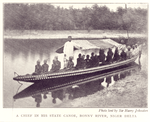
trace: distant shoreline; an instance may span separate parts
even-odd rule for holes
[[[4,34],[3,38],[6,39],[65,39],[69,36],[72,36],[72,38],[128,38],[125,30],[92,30],[89,32],[86,30],[74,30],[56,31],[40,30],[23,30],[25,31],[17,30],[7,30],[3,32],[5,33]],[[136,37],[137,38],[147,38],[148,36],[148,34],[137,32],[130,32],[129,30],[129,37],[132,38]]]

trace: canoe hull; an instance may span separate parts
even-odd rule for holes
[[[77,79],[77,80],[88,76],[99,75],[97,74],[105,73],[112,70],[112,69],[117,68],[121,68],[127,65],[129,65],[137,59],[138,55],[135,56],[130,59],[129,59],[122,61],[114,63],[107,65],[95,67],[86,69],[78,70],[73,71],[63,72],[48,74],[39,75],[27,76],[19,76],[12,78],[17,81],[32,82],[34,83],[48,81],[53,82],[53,79],[55,79],[55,83],[58,79],[58,82],[65,82],[69,79]]]

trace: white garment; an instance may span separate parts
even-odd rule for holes
[[[136,48],[132,50],[132,54],[133,56],[136,55],[136,51],[137,53]]]
[[[66,57],[64,57],[64,68],[67,68],[68,60],[67,61]]]
[[[69,41],[65,43],[64,46],[64,50],[63,51],[65,55],[66,53],[66,57],[68,60],[71,55],[73,58],[74,54],[74,47],[80,48],[76,45],[76,44],[71,41],[70,43]]]
[[[142,45],[139,45],[139,51],[142,51]]]

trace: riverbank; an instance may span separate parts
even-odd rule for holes
[[[23,30],[25,31],[17,30],[5,30],[3,34],[5,39],[64,39],[62,38],[66,39],[68,36],[72,36],[74,38],[121,38],[128,38],[127,33],[125,30],[92,30],[89,32],[86,30],[78,30],[58,31],[59,30],[55,31],[39,30]],[[146,32],[140,33],[142,32],[134,32],[129,31],[129,37],[134,38],[134,37],[139,38],[146,38],[148,37]]]
[[[116,82],[111,86],[95,93],[86,97],[77,98],[73,100],[69,100],[55,107],[82,107],[80,108],[91,107],[106,108],[110,107],[119,108],[123,107],[132,108],[144,108],[148,107],[148,67],[147,54],[146,47],[144,47],[144,51],[142,55],[141,62],[142,65],[141,70],[135,71],[137,72],[132,72],[132,75],[125,78]]]

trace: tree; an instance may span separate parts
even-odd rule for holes
[[[9,4],[4,4],[4,29],[8,29],[27,30],[32,30],[36,29],[41,30],[71,30],[82,29],[87,30],[88,28],[99,29],[112,29],[129,30],[133,30],[137,31],[142,30],[147,30],[147,26],[148,22],[147,17],[147,13],[148,13],[146,9],[137,8],[137,9],[130,8],[126,9],[121,7],[118,7],[116,12],[110,11],[108,7],[104,6],[99,6],[95,3],[91,8],[85,7],[81,9],[75,9],[72,5],[69,9],[58,7],[57,8],[52,5],[48,3],[41,4],[33,3],[21,4],[23,3],[15,3],[11,4],[7,3]]]

